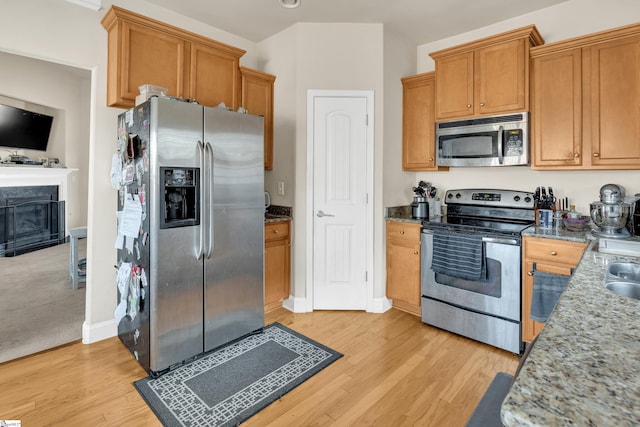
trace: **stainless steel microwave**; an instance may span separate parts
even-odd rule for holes
[[[490,116],[461,120],[436,122],[436,165],[441,166],[460,166],[464,167],[529,165],[529,141],[528,112],[521,112],[508,115]]]

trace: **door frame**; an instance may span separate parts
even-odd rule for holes
[[[375,140],[374,126],[375,122],[374,109],[374,90],[324,90],[308,89],[307,94],[307,167],[306,210],[309,219],[306,223],[306,292],[307,312],[313,312],[314,257],[313,251],[314,243],[314,229],[313,208],[314,196],[314,102],[316,98],[366,98],[367,104],[366,155],[367,192],[368,196],[366,210],[366,269],[367,273],[366,292],[366,312],[374,312],[374,264],[374,162]]]

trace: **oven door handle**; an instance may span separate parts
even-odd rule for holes
[[[490,237],[483,237],[482,240],[485,243],[508,244],[506,245],[519,245],[519,241],[515,239],[504,238]]]

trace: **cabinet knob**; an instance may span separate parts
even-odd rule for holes
[[[593,153],[593,157],[599,157],[599,153],[595,152],[597,153]]]
[[[400,234],[405,234],[405,231],[404,230],[400,230]]]
[[[467,110],[468,109],[472,107],[472,105],[471,104],[467,104],[466,108],[467,106]]]
[[[485,102],[481,102],[480,105],[482,107],[486,106],[485,105]]]
[[[551,256],[555,256],[557,255],[557,251],[551,251],[550,254]]]
[[[429,162],[432,163],[433,163],[434,159],[433,158],[429,158]]]
[[[278,234],[279,232],[279,230],[278,229],[274,229],[273,232],[274,234]]]
[[[529,276],[533,276],[534,274],[535,273],[531,270],[532,271],[528,271],[527,274]]]
[[[580,157],[580,153],[576,153],[578,152],[574,153],[574,158],[579,158]]]
[[[414,255],[418,255],[418,251],[416,250],[414,250]]]

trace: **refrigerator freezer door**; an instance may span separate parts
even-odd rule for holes
[[[151,310],[150,371],[161,371],[203,352],[203,263],[198,257],[202,242],[201,238],[202,216],[193,224],[187,222],[182,226],[161,228],[162,219],[171,214],[170,207],[166,206],[161,170],[185,171],[199,171],[198,178],[202,182],[202,161],[199,143],[203,137],[203,107],[198,105],[155,98],[151,98],[150,171],[151,175],[149,205],[147,215],[150,215],[150,232],[149,241],[151,261],[150,282]],[[199,190],[195,192],[200,199],[201,194]],[[184,181],[179,174],[175,178]]]
[[[212,168],[203,174],[213,181],[204,186],[210,194],[212,209],[208,208],[203,216],[207,229],[206,233],[210,238],[205,256],[205,351],[215,348],[254,331],[264,326],[263,266],[264,194],[263,137],[263,117],[236,113],[216,108],[205,108],[205,143],[207,147],[207,159],[212,160]]]

